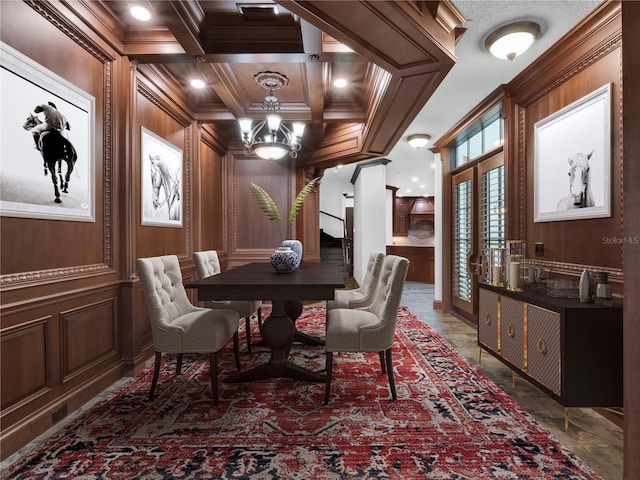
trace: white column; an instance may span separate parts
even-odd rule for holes
[[[442,302],[443,283],[442,276],[443,269],[442,260],[442,247],[443,243],[442,238],[443,233],[442,228],[443,211],[442,184],[443,181],[441,155],[437,152],[434,156],[435,167],[434,170],[434,201],[435,205],[434,226],[434,301],[438,302]]]
[[[387,200],[386,189],[386,176],[385,163],[372,162],[368,166],[366,161],[357,168],[354,185],[354,277],[360,284],[364,277],[370,253],[374,251],[386,252],[386,204]]]

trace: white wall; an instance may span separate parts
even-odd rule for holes
[[[386,245],[393,245],[394,242],[393,237],[393,207],[394,209],[393,200],[393,193],[390,189],[386,189],[386,206],[385,217]]]
[[[344,220],[344,214],[345,200],[343,194],[343,185],[340,179],[327,173],[323,177],[320,186],[320,210]],[[335,238],[343,238],[344,234],[343,223],[328,215],[320,213],[319,222],[320,229]]]
[[[384,164],[379,164],[361,168],[354,187],[354,277],[359,283],[363,280],[369,256],[372,251],[386,252],[386,222],[384,217],[386,210],[386,173]]]
[[[442,192],[442,185],[443,181],[442,176],[442,163],[440,154],[435,154],[434,159],[435,163],[434,174],[434,201],[435,205],[434,224],[434,301],[442,302],[443,283],[442,276],[443,271],[442,258],[443,245],[442,236],[443,233],[442,224],[443,213],[442,208],[443,203]]]

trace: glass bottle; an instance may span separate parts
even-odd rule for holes
[[[608,280],[608,272],[599,272],[598,281],[596,288],[595,303],[601,305],[612,305],[612,295],[611,286]]]
[[[579,286],[579,294],[580,302],[585,303],[591,303],[592,299],[591,286],[591,281],[589,272],[585,269],[582,273],[580,277]]]

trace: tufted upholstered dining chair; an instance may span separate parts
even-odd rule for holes
[[[372,303],[379,283],[381,269],[385,258],[385,254],[381,252],[371,252],[368,261],[367,267],[363,281],[359,288],[348,290],[335,290],[334,299],[326,302],[327,311],[337,308],[359,308],[368,306]]]
[[[177,256],[173,255],[156,257],[138,258],[136,264],[149,314],[155,352],[155,364],[149,399],[153,399],[158,378],[161,359],[163,353],[177,354],[176,376],[180,374],[183,353],[209,353],[211,383],[214,403],[218,405],[217,352],[233,337],[236,367],[240,371],[238,330],[239,324],[239,314],[231,310],[214,310],[196,307],[189,300],[182,282],[182,276]]]
[[[206,307],[212,309],[229,309],[238,312],[240,318],[245,318],[245,324],[247,347],[248,353],[251,353],[250,319],[255,312],[257,315],[258,323],[260,327],[262,323],[261,318],[261,308],[262,302],[258,300],[246,301],[239,300],[237,301],[208,301],[204,303]],[[219,274],[221,270],[219,258],[215,250],[194,252],[193,257],[198,277],[200,279],[210,276]]]
[[[387,255],[384,261],[380,277],[380,282],[372,304],[367,307],[356,309],[337,308],[328,311],[325,343],[327,380],[325,394],[325,405],[329,402],[334,352],[379,352],[382,373],[387,373],[391,392],[393,400],[397,399],[393,374],[392,357],[391,353],[393,344],[398,313],[409,264],[408,259],[393,255]]]

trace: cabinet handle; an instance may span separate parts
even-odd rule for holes
[[[513,325],[512,323],[508,325],[507,332],[508,336],[513,337],[515,336],[515,330]]]
[[[491,323],[491,317],[489,313],[487,313],[485,319],[485,323],[488,325],[492,324]]]
[[[540,353],[545,354],[547,351],[547,347],[545,342],[544,339],[540,338],[537,342],[537,349]]]

